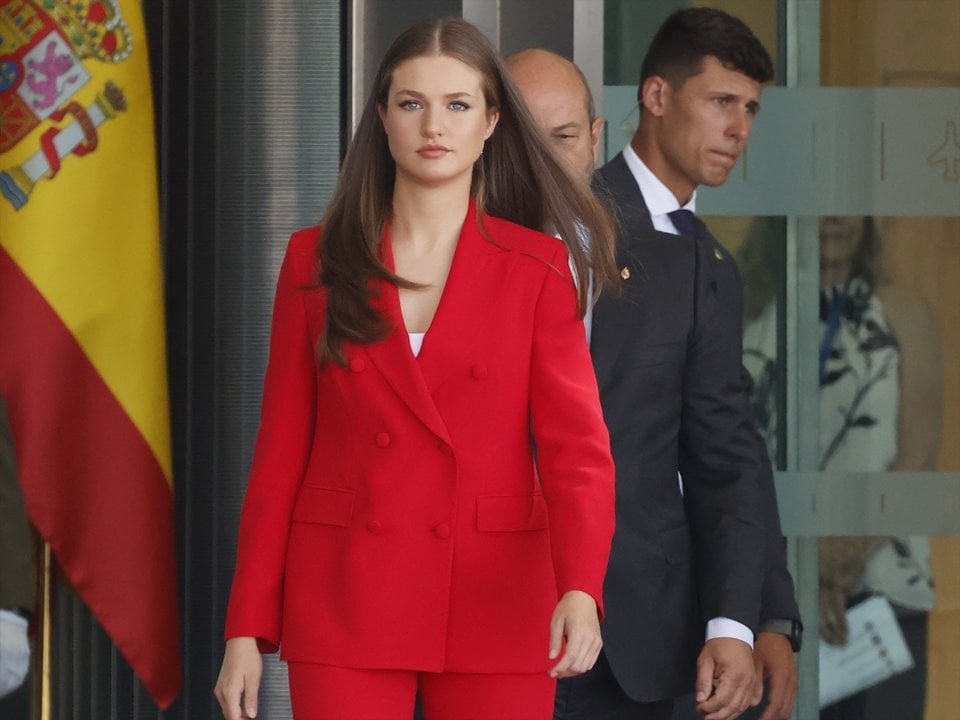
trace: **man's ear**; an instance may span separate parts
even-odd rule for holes
[[[602,132],[605,124],[605,119],[601,116],[597,116],[591,124],[590,128],[591,144],[595,165],[600,161],[600,141],[602,136]]]
[[[672,90],[667,80],[661,76],[654,75],[647,78],[643,84],[641,96],[643,103],[643,110],[657,116],[663,115],[665,105],[668,101]]]

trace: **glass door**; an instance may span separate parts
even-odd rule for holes
[[[960,323],[960,51],[956,43],[960,6],[948,0],[789,0],[767,3],[731,0],[708,2],[744,19],[778,62],[776,84],[766,90],[749,148],[723,188],[702,190],[697,203],[714,233],[737,257],[745,283],[744,361],[754,378],[753,406],[775,462],[780,509],[806,629],[796,718],[934,719],[954,716],[960,695],[960,593]],[[606,155],[610,159],[626,145],[637,123],[636,88],[642,56],[659,22],[685,1],[605,1],[603,112],[607,120]]]

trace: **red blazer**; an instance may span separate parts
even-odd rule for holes
[[[346,344],[347,367],[331,363],[318,370],[314,351],[325,316],[325,291],[302,289],[316,282],[318,227],[299,231],[292,237],[279,275],[259,434],[241,520],[237,565],[227,617],[226,637],[256,636],[264,653],[281,646],[284,659],[353,667],[468,672],[536,672],[548,668],[549,619],[562,592],[583,589],[599,602],[614,524],[614,469],[564,244],[556,239],[489,216],[482,220],[492,242],[481,235],[471,202],[441,300],[418,357],[413,356],[401,316],[397,289],[382,282],[378,304],[396,328],[383,342],[365,345]],[[385,232],[384,253],[390,262],[389,236]]]

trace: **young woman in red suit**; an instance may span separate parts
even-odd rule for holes
[[[288,664],[293,711],[297,718],[409,720],[418,688],[426,719],[551,718],[555,680],[590,669],[600,649],[601,588],[614,524],[613,466],[582,322],[590,272],[596,287],[616,277],[611,223],[582,182],[568,177],[546,147],[495,50],[476,28],[457,18],[421,22],[398,37],[383,61],[322,227],[294,233],[279,275],[260,427],[240,528],[237,566],[226,622],[227,649],[215,692],[227,719],[255,716],[263,653],[280,649]],[[593,240],[589,255],[577,238],[586,231]]]

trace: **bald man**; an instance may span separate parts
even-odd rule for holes
[[[598,328],[591,345],[617,468],[617,528],[604,593],[607,605],[603,626],[605,648],[593,671],[558,686],[555,718],[563,720],[595,718],[670,719],[675,697],[715,685],[717,690],[699,697],[698,709],[710,720],[733,718],[758,697],[760,678],[767,679],[768,691],[764,720],[785,719],[791,715],[797,683],[791,643],[786,634],[766,630],[800,624],[778,519],[769,463],[762,442],[745,413],[747,392],[741,366],[725,368],[729,382],[738,388],[733,399],[736,439],[722,431],[723,438],[750,447],[746,454],[733,458],[739,470],[719,480],[714,469],[688,460],[714,451],[693,425],[712,426],[709,405],[687,399],[688,389],[706,386],[685,381],[676,387],[676,397],[657,398],[648,388],[673,387],[665,378],[681,378],[700,369],[693,345],[679,354],[661,342],[676,321],[666,304],[702,307],[701,289],[684,250],[709,259],[717,258],[713,242],[652,232],[643,237],[621,237],[625,300],[601,297],[586,325]],[[579,69],[566,59],[543,50],[527,50],[508,57],[507,64],[539,125],[572,173],[590,179],[598,155],[603,119],[596,117],[589,89]],[[766,564],[742,566],[743,536],[729,518],[762,524],[761,535],[754,526],[751,537],[767,548]],[[739,347],[739,310],[730,307],[724,331],[737,337],[723,340]],[[621,206],[627,233],[634,228],[632,206]],[[707,608],[731,608],[733,617],[705,614]],[[686,503],[676,479],[683,467]],[[703,328],[688,328],[694,346]],[[759,623],[753,656],[749,648]],[[715,569],[738,567],[727,575]],[[756,617],[741,608],[759,608]]]
[[[563,160],[573,174],[589,182],[599,157],[599,145],[604,124],[603,117],[596,116],[592,95],[589,90],[586,80],[577,66],[565,58],[545,50],[531,49],[511,55],[506,59],[511,75],[519,87],[538,125],[546,135],[557,156]]]

